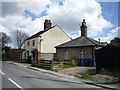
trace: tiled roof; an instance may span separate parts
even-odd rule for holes
[[[27,40],[34,38],[39,37],[39,35],[40,35],[50,30],[50,29],[56,27],[54,26],[50,28],[49,29],[40,31],[37,33],[26,39]]]
[[[56,48],[69,47],[74,47],[87,46],[96,46],[94,45],[100,46],[104,46],[104,44],[100,42],[88,37],[82,36],[83,37],[79,37],[75,39],[60,45],[56,46]]]

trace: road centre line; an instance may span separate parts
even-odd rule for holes
[[[0,73],[3,75],[5,75],[1,70]]]
[[[10,78],[8,78],[9,80],[19,88],[23,88],[19,85],[14,81]]]

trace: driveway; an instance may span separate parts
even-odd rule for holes
[[[72,74],[78,74],[82,75],[87,74],[95,74],[96,72],[96,68],[94,67],[72,67],[74,68],[69,68],[60,70],[58,71],[59,73]]]

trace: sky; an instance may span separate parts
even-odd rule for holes
[[[120,37],[120,23],[117,22],[120,21],[120,19],[118,18],[120,14],[119,10],[120,4],[119,0],[93,0],[11,0],[2,0],[0,3],[0,13],[1,11],[0,20],[0,32],[4,32],[12,38],[12,42],[11,46],[14,47],[16,47],[15,41],[15,37],[14,32],[19,29],[23,30],[24,31],[30,35],[30,36],[44,29],[44,20],[47,19],[51,20],[52,22],[52,26],[57,25],[66,33],[72,38],[74,39],[80,36],[80,26],[83,19],[85,19],[87,26],[88,37],[90,37],[96,40],[98,40],[99,37],[101,42],[108,42],[108,43],[115,37]]]

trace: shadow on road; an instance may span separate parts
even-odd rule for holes
[[[58,80],[51,79],[43,78],[34,77],[28,76],[23,76],[21,77],[27,78],[36,79],[47,80],[60,82],[64,82],[71,83],[76,84],[74,83],[79,84],[85,84],[81,82],[71,81]]]

